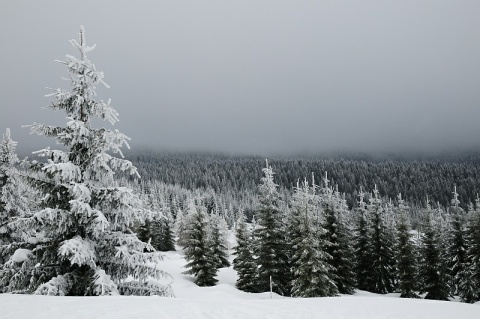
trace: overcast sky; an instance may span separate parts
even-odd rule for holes
[[[10,127],[19,145],[33,150],[43,148],[48,141],[30,134],[21,125],[33,123],[63,124],[65,115],[41,108],[49,103],[47,87],[68,87],[68,82],[60,80],[67,74],[63,66],[52,61],[76,53],[67,41],[76,37],[81,24],[85,26],[88,42],[98,47],[88,56],[104,74],[111,89],[98,89],[98,99],[110,99],[120,114],[120,122],[114,126],[132,138],[131,147],[146,146],[165,149],[212,150],[253,153],[337,150],[449,150],[480,146],[480,1],[401,0],[383,1],[281,1],[277,0],[207,1],[21,1],[3,1],[0,11],[0,130]]]

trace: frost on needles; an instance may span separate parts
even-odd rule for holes
[[[18,142],[12,140],[8,127],[0,143],[0,267],[17,248],[17,238],[21,235],[9,226],[12,221],[18,217],[24,217],[30,214],[31,202],[31,195],[34,193],[28,186],[21,177],[23,172],[21,172],[20,162],[15,151]]]
[[[24,258],[10,258],[2,268],[1,284],[4,291],[53,295],[159,295],[168,296],[172,295],[169,276],[159,268],[158,264],[162,258],[149,243],[142,242],[131,229],[158,214],[143,208],[141,200],[131,189],[121,186],[115,180],[115,171],[138,176],[136,168],[124,158],[120,148],[127,146],[129,138],[117,130],[92,127],[92,119],[99,118],[112,124],[118,122],[118,112],[107,102],[96,100],[96,87],[99,83],[106,85],[103,80],[104,76],[86,56],[96,46],[86,46],[84,27],[81,27],[78,40],[69,41],[79,54],[79,58],[67,54],[65,61],[56,61],[66,66],[72,91],[57,89],[50,95],[56,100],[48,107],[53,110],[63,110],[66,114],[66,126],[51,126],[35,123],[30,126],[31,132],[53,139],[63,147],[57,150],[47,148],[36,152],[45,162],[31,162],[30,182],[41,192],[40,208],[27,217],[17,219],[10,225],[16,230],[24,234],[21,246]]]

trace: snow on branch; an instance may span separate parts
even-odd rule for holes
[[[78,51],[84,55],[89,52],[95,49],[96,45],[96,44],[90,47],[86,45],[86,35],[85,30],[83,25],[80,26],[80,31],[78,35],[79,41],[74,40],[76,39],[69,40],[69,41]]]
[[[92,230],[95,235],[98,236],[102,233],[108,228],[110,224],[103,213],[102,212],[98,210],[94,210],[95,219],[94,220],[94,226]]]
[[[107,275],[103,269],[96,269],[95,273],[93,277],[93,291],[95,295],[118,295],[119,293],[116,285],[111,278],[111,276]]]
[[[73,279],[71,274],[67,273],[67,274],[54,277],[47,282],[39,286],[33,294],[39,295],[60,296],[65,296],[69,291],[73,285]]]
[[[96,259],[94,247],[96,245],[89,240],[81,238],[79,235],[71,239],[63,241],[59,248],[58,255],[66,258],[70,261],[71,265],[77,264],[78,266],[87,265],[92,267],[96,267],[95,263]]]
[[[91,192],[89,188],[84,184],[80,183],[71,183],[69,188],[69,192],[71,196],[77,200],[85,202],[90,202],[91,198]]]
[[[103,120],[109,121],[108,122],[112,125],[119,121],[118,117],[119,115],[117,111],[110,105],[111,101],[109,98],[106,104],[102,99],[100,102],[96,102],[94,109],[96,115]]]
[[[80,168],[76,165],[71,162],[63,163],[55,163],[49,160],[49,162],[42,168],[47,174],[51,174],[57,182],[79,181],[82,178]]]
[[[26,249],[22,249],[20,248],[15,251],[11,258],[12,261],[17,263],[21,263],[28,259],[29,258],[31,254],[31,250]]]
[[[91,133],[91,129],[90,128],[86,126],[86,123],[80,120],[72,118],[73,117],[67,117],[68,122],[67,123],[68,132],[71,136],[71,138],[69,138],[71,144],[82,143],[88,143],[90,138]]]
[[[34,214],[32,222],[36,222],[41,225],[48,224],[52,224],[56,225],[59,230],[63,229],[67,229],[72,225],[70,225],[68,212],[64,210],[60,209],[45,208],[45,209],[39,211]]]
[[[37,154],[38,156],[47,158],[56,163],[61,162],[67,162],[68,160],[68,155],[66,152],[59,150],[51,150],[48,146],[47,148],[34,152],[33,153],[33,154]]]
[[[53,126],[49,126],[44,124],[40,124],[35,122],[33,124],[29,125],[25,125],[22,127],[29,127],[30,129],[30,134],[45,135],[43,136],[56,138],[58,142],[60,142],[64,141],[63,136],[64,132],[66,129],[62,127]]]
[[[92,215],[93,211],[89,203],[88,203],[78,200],[74,199],[76,200],[70,200],[69,202],[71,211],[76,215],[80,217],[80,222],[82,223],[86,223],[89,217]]]

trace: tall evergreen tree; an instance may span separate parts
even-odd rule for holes
[[[281,295],[288,295],[290,291],[289,285],[290,281],[289,259],[287,254],[286,235],[286,227],[283,214],[279,207],[280,203],[280,196],[277,190],[277,186],[273,180],[273,170],[269,167],[267,162],[266,168],[263,169],[264,176],[261,180],[259,187],[259,207],[256,215],[258,224],[255,236],[258,242],[258,256],[257,260],[259,265],[258,284],[259,291],[265,292],[270,290],[270,278],[272,279],[273,287],[273,291]]]
[[[414,244],[413,244],[410,232],[411,228],[408,216],[408,208],[399,193],[398,198],[397,214],[398,218],[397,231],[397,237],[396,254],[398,277],[398,287],[400,291],[400,298],[419,298],[417,293],[418,289],[417,280],[417,270],[416,265],[417,261],[417,257]]]
[[[465,236],[467,245],[466,258],[466,264],[462,273],[460,274],[458,284],[458,292],[460,297],[463,302],[472,303],[480,301],[480,201],[477,195],[475,212],[470,213]]]
[[[358,206],[357,211],[356,229],[354,241],[354,245],[356,260],[355,269],[357,285],[358,289],[365,290],[369,289],[369,284],[372,280],[371,256],[372,252],[371,237],[370,218],[364,201],[365,193],[360,189]]]
[[[230,263],[227,258],[229,258],[227,244],[227,235],[228,227],[224,218],[214,213],[211,217],[211,245],[212,253],[215,259],[215,263],[217,268],[230,267]]]
[[[185,258],[187,261],[185,268],[190,268],[184,274],[194,275],[194,282],[199,286],[214,286],[218,281],[215,277],[217,273],[217,266],[216,259],[211,249],[209,234],[209,223],[207,214],[202,210],[196,208],[193,200],[190,200],[188,209],[189,213],[187,217],[186,226],[184,231],[185,235],[183,243],[185,254]]]
[[[153,214],[149,218],[145,219],[142,224],[136,225],[135,230],[138,237],[141,241],[151,243],[152,239],[152,219],[157,217]],[[150,199],[151,195],[148,186],[144,185],[140,188],[140,197],[144,206],[150,209],[154,210],[153,206],[149,199]]]
[[[422,229],[423,233],[421,237],[421,245],[420,250],[421,256],[419,274],[420,274],[421,282],[420,292],[426,293],[425,299],[448,300],[449,295],[448,279],[447,270],[445,265],[444,254],[442,250],[442,245],[439,225],[438,216],[435,216],[427,200],[427,207],[425,213],[425,220]]]
[[[367,290],[371,292],[383,294],[393,292],[395,287],[394,278],[395,280],[395,264],[392,238],[388,232],[389,230],[386,224],[384,207],[382,205],[382,201],[379,196],[377,187],[375,186],[368,208],[371,219],[371,225],[372,245],[370,265],[372,278],[367,283]]]
[[[465,215],[463,209],[461,209],[459,205],[458,194],[455,187],[453,193],[452,205],[450,208],[450,228],[447,235],[448,243],[446,259],[449,272],[449,276],[451,279],[451,293],[455,295],[459,293],[459,282],[467,280],[470,278],[461,278],[464,276],[469,275],[466,269],[466,253],[467,249],[465,237],[464,220]]]
[[[156,208],[163,213],[152,220],[152,244],[157,250],[165,252],[168,251],[175,251],[175,241],[172,224],[172,218],[170,209],[162,199],[160,208]]]
[[[344,199],[342,199],[338,191],[334,192],[330,186],[326,174],[324,180],[324,186],[321,191],[320,199],[325,219],[324,225],[326,242],[328,243],[325,248],[327,253],[332,257],[327,260],[332,269],[331,277],[338,289],[339,293],[346,294],[353,294],[355,290],[354,253],[353,247],[350,238],[350,232],[346,223],[345,214],[348,208]]]
[[[0,144],[0,228],[5,227],[6,225],[6,221],[12,220],[13,217],[26,217],[30,212],[30,210],[33,205],[31,201],[32,194],[30,193],[34,190],[30,189],[22,177],[22,172],[20,171],[18,166],[20,162],[16,153],[17,142],[11,139],[10,129],[7,128]]]
[[[238,277],[236,283],[236,287],[242,291],[251,292],[257,292],[256,281],[257,283],[257,266],[254,258],[253,251],[252,235],[248,228],[243,211],[240,211],[240,217],[236,224],[236,236],[237,244],[234,248],[234,255],[236,256],[233,261],[233,268],[237,271]]]
[[[196,207],[192,198],[188,198],[185,213],[180,208],[177,212],[177,217],[174,226],[174,231],[177,237],[177,244],[183,247],[186,243],[187,231],[186,233],[188,218],[188,216],[196,212]]]
[[[325,249],[330,243],[326,242],[325,235],[325,230],[319,221],[317,214],[319,199],[317,194],[315,194],[315,184],[310,188],[306,180],[301,186],[298,184],[293,197],[292,212],[294,214],[295,226],[299,228],[296,232],[298,235],[293,238],[293,249],[294,253],[292,265],[293,269],[292,296],[299,297],[314,297],[333,296],[338,293],[337,287],[332,279],[333,270],[328,261],[332,258]]]
[[[19,233],[14,233],[9,224],[19,217],[25,217],[29,215],[31,205],[29,201],[31,196],[31,191],[20,176],[17,166],[19,162],[17,155],[15,152],[17,143],[11,139],[10,130],[7,128],[0,144],[0,267],[4,263],[13,252],[18,248],[16,243],[21,239],[22,235]]]
[[[59,61],[68,69],[72,92],[56,89],[52,95],[57,100],[51,104],[50,109],[66,111],[67,123],[65,127],[33,123],[30,128],[33,133],[52,138],[59,144],[64,146],[63,150],[44,149],[36,153],[46,158],[47,162],[32,162],[31,169],[37,173],[31,175],[31,180],[37,189],[43,193],[40,210],[35,212],[34,216],[20,219],[12,225],[16,230],[31,233],[32,229],[37,231],[36,236],[27,239],[4,266],[1,276],[8,292],[33,292],[37,294],[60,295],[106,295],[110,294],[171,295],[170,287],[159,284],[159,280],[165,274],[157,265],[162,256],[154,252],[143,253],[154,250],[152,246],[139,240],[132,230],[133,224],[144,222],[149,212],[142,207],[141,199],[128,188],[115,186],[114,171],[139,175],[131,162],[111,155],[118,154],[122,156],[121,147],[128,144],[128,137],[116,130],[92,128],[93,117],[105,120],[113,124],[118,121],[118,114],[109,102],[95,100],[97,84],[103,83],[103,73],[98,71],[86,55],[94,48],[86,45],[84,27],[80,28],[79,39],[69,41],[79,53],[79,59],[68,54],[65,61]]]

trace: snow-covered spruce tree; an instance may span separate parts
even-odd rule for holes
[[[127,144],[128,137],[118,131],[92,127],[92,120],[96,117],[113,124],[118,121],[118,114],[110,103],[96,100],[95,88],[100,83],[104,84],[103,75],[86,56],[95,47],[86,45],[84,27],[80,27],[79,40],[70,40],[71,45],[81,54],[79,58],[67,54],[65,61],[58,61],[66,66],[71,84],[71,92],[58,89],[51,95],[57,99],[48,108],[63,111],[67,114],[67,123],[65,127],[33,123],[30,127],[33,133],[52,138],[62,146],[61,150],[44,149],[37,152],[46,162],[33,162],[31,168],[38,175],[32,175],[32,181],[35,187],[43,193],[40,210],[35,212],[32,217],[22,218],[12,225],[18,230],[37,229],[37,236],[29,239],[23,243],[22,258],[11,258],[2,270],[2,280],[8,280],[7,291],[52,295],[108,295],[125,294],[148,295],[172,295],[170,287],[160,284],[160,279],[166,275],[157,265],[162,259],[152,246],[139,240],[132,230],[134,223],[143,223],[151,212],[142,208],[141,200],[129,188],[117,186],[114,179],[114,172],[119,171],[139,175],[130,161],[112,156],[117,153],[122,157],[121,147]]]
[[[152,238],[152,221],[158,217],[153,215],[151,219],[146,219],[143,224],[134,226],[134,230],[140,240],[146,242],[151,242]],[[150,191],[149,186],[145,184],[141,184],[139,192],[142,202],[145,208],[147,208],[155,212],[156,211],[155,206],[151,201],[151,195]]]
[[[395,287],[395,264],[393,248],[394,244],[391,239],[393,237],[388,234],[389,229],[386,224],[384,208],[380,199],[376,185],[369,203],[368,208],[371,219],[371,222],[372,248],[370,257],[371,277],[367,284],[367,290],[371,292],[383,294],[393,292]]]
[[[466,253],[467,247],[465,237],[464,221],[465,215],[464,211],[459,205],[458,195],[455,185],[453,193],[452,205],[450,208],[450,227],[447,235],[448,243],[446,255],[447,266],[449,270],[451,281],[450,285],[452,294],[456,296],[459,292],[459,281],[470,280],[470,277],[466,278],[461,278],[464,276],[470,276],[466,270]]]
[[[169,205],[171,211],[172,221],[174,221],[174,223],[177,219],[177,213],[180,209],[177,198],[175,194],[171,194],[168,199]],[[173,229],[174,231],[175,233],[175,229]]]
[[[145,242],[149,242],[156,250],[164,252],[169,251],[175,251],[175,242],[174,235],[172,229],[172,224],[171,220],[170,211],[164,209],[159,211],[156,211],[152,214],[151,219],[146,221],[145,224],[140,226],[137,231],[138,237]]]
[[[177,240],[177,244],[181,246],[183,246],[184,232],[185,228],[186,216],[188,213],[188,211],[184,213],[181,208],[179,208],[176,213],[176,218],[172,228],[174,235]]]
[[[237,272],[238,278],[236,282],[236,287],[241,290],[247,292],[257,292],[256,286],[257,276],[257,266],[254,258],[253,251],[252,235],[245,220],[244,212],[240,210],[240,216],[236,224],[235,234],[237,242],[237,245],[233,248],[235,257],[233,261],[233,267]]]
[[[417,256],[414,244],[411,237],[410,230],[411,230],[410,221],[408,217],[408,209],[400,193],[397,198],[398,203],[396,210],[398,220],[397,227],[397,240],[395,252],[396,252],[397,270],[398,288],[401,298],[419,298],[417,293],[418,289],[417,278],[417,270],[416,266],[417,260]]]
[[[20,173],[16,166],[19,162],[18,158],[15,152],[17,143],[11,139],[10,130],[7,128],[0,144],[0,267],[4,263],[13,252],[18,248],[16,243],[20,240],[21,234],[15,233],[8,224],[13,221],[18,217],[24,217],[28,215],[30,210],[29,195],[30,191],[22,178],[20,178]]]
[[[468,303],[472,303],[480,301],[480,200],[477,196],[476,203],[476,210],[470,214],[465,235],[467,244],[466,259],[466,266],[464,269],[465,274],[459,275],[458,288],[458,293],[462,301]]]
[[[425,212],[425,220],[423,224],[421,240],[420,253],[419,278],[421,278],[421,282],[420,293],[426,293],[425,299],[443,300],[448,301],[448,297],[450,296],[448,284],[448,276],[444,258],[444,254],[441,239],[441,233],[438,219],[427,200],[427,206]]]
[[[281,295],[289,295],[290,291],[290,277],[289,259],[287,254],[286,235],[286,228],[284,215],[279,207],[280,203],[280,196],[277,190],[277,186],[273,180],[273,169],[269,167],[267,162],[266,168],[262,170],[264,175],[259,186],[259,207],[256,213],[257,222],[256,237],[258,248],[258,256],[257,260],[259,268],[258,285],[258,291],[263,292],[270,291],[270,276],[273,284],[273,291]]]
[[[210,218],[211,224],[211,238],[210,242],[212,253],[215,259],[216,268],[230,267],[230,263],[228,260],[229,257],[227,245],[227,235],[228,228],[227,223],[223,217],[216,214],[212,214]]]
[[[31,191],[25,183],[24,179],[21,178],[19,169],[17,167],[20,161],[19,160],[16,153],[16,148],[17,142],[11,139],[10,129],[7,128],[0,144],[0,227],[3,226],[2,218],[12,216],[26,217],[30,212],[30,193]]]
[[[372,253],[371,236],[371,229],[369,223],[370,221],[368,211],[366,207],[366,203],[364,202],[365,194],[362,189],[360,189],[358,206],[356,209],[357,216],[356,221],[356,226],[354,240],[354,247],[356,259],[355,268],[357,288],[363,290],[368,290],[368,283],[372,281],[371,255]]]
[[[346,222],[345,214],[348,209],[347,204],[338,191],[334,192],[328,182],[327,174],[325,174],[324,182],[324,186],[321,190],[320,195],[320,200],[325,219],[324,223],[326,243],[330,243],[325,248],[327,253],[332,257],[327,260],[331,267],[331,277],[338,289],[339,293],[346,294],[353,294],[355,290],[354,252],[347,223]]]
[[[292,238],[293,257],[292,264],[293,273],[292,288],[292,296],[297,297],[316,297],[333,296],[338,294],[338,290],[332,278],[333,270],[328,261],[332,258],[325,249],[331,244],[325,241],[325,231],[318,219],[317,212],[319,204],[319,199],[314,186],[310,187],[306,180],[301,186],[297,185],[293,196],[292,209],[294,227],[299,228],[294,232],[298,235]]]
[[[172,227],[172,220],[170,207],[168,207],[165,200],[158,193],[158,192],[153,185],[153,189],[146,192],[146,198],[144,198],[144,202],[148,208],[157,213],[149,220],[147,220],[146,223],[139,228],[139,238],[145,241],[151,240],[149,241],[155,249],[159,251],[175,251],[175,242]]]
[[[211,249],[209,231],[209,219],[202,207],[196,208],[193,199],[189,200],[188,209],[189,213],[186,219],[184,234],[184,238],[182,242],[187,262],[185,268],[190,268],[184,274],[194,275],[194,282],[199,286],[214,286],[218,281],[215,277],[217,273],[216,260]]]
[[[152,245],[159,251],[175,251],[175,241],[174,234],[172,228],[172,218],[169,211],[164,211],[164,218],[154,219],[152,223]]]

